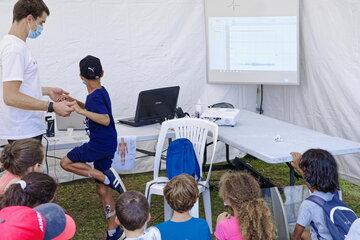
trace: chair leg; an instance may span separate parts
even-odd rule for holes
[[[150,195],[149,193],[148,197],[147,201],[148,199],[149,206],[151,206],[151,193]]]
[[[207,188],[202,194],[203,198],[205,214],[206,220],[208,224],[211,234],[212,232],[212,215],[211,204],[211,200],[210,189]]]
[[[171,219],[173,212],[173,211],[165,199],[164,197],[164,221],[167,221]]]
[[[150,207],[151,201],[151,191],[150,187],[146,186],[145,189],[145,195],[144,193],[145,198],[147,198],[149,205]]]
[[[190,215],[193,217],[198,218],[199,216],[199,199],[198,199],[191,210],[190,211]]]

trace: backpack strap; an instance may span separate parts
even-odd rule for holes
[[[317,235],[317,239],[321,239],[321,237],[316,226],[315,226],[314,222],[311,222],[310,224],[311,226],[314,230]]]
[[[322,208],[323,208],[324,204],[325,206],[326,201],[322,198],[315,195],[311,195],[305,200],[308,200],[316,204]]]
[[[316,204],[322,208],[323,209],[324,204],[325,206],[326,201],[320,197],[314,195],[310,195],[306,200],[308,200]],[[321,237],[318,230],[313,221],[310,224],[312,228],[313,228],[317,235],[317,238],[320,239],[321,239]]]

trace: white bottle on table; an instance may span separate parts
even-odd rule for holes
[[[200,118],[202,111],[202,106],[200,98],[195,106],[195,118]]]

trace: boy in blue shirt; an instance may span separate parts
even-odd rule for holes
[[[87,88],[88,94],[85,104],[68,96],[65,96],[66,100],[71,101],[74,111],[86,117],[86,123],[90,141],[82,145],[71,150],[60,162],[62,168],[67,171],[84,176],[94,178],[97,183],[97,190],[102,202],[108,224],[107,240],[114,240],[120,238],[123,232],[115,221],[115,203],[111,193],[110,187],[120,193],[124,192],[125,188],[117,172],[111,167],[113,158],[117,147],[117,134],[111,108],[111,102],[107,90],[102,86],[100,81],[103,76],[103,71],[101,63],[98,58],[92,56],[88,56],[80,61],[80,77]],[[94,168],[85,163],[93,162]]]
[[[297,172],[303,176],[312,195],[322,198],[325,201],[329,201],[333,199],[334,195],[339,189],[339,185],[337,164],[333,156],[328,151],[320,149],[309,149],[302,155],[299,153],[291,153],[293,160],[292,165]],[[325,219],[325,213],[323,209],[315,203],[307,199],[305,199],[300,205],[297,223],[294,230],[292,238],[294,240],[306,239],[309,235],[306,228],[310,226],[310,236],[312,240],[331,240],[333,239],[327,226]]]
[[[174,211],[171,220],[161,223],[155,226],[160,230],[162,240],[211,240],[211,234],[207,222],[203,219],[192,217],[189,212],[196,202],[199,196],[199,192],[197,183],[193,177],[187,174],[182,174],[175,177],[169,182],[166,185],[164,189],[164,195],[167,202]]]

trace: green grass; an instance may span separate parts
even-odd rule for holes
[[[59,204],[65,208],[69,214],[73,216],[77,224],[77,233],[74,239],[104,239],[106,228],[105,221],[98,196],[97,196],[95,184],[93,180],[81,180],[60,185],[56,200]],[[248,157],[246,161],[258,171],[265,176],[270,179],[273,183],[279,187],[283,187],[289,185],[289,168],[284,164],[271,165]],[[345,181],[341,180],[341,188],[343,192],[344,201],[360,216],[360,186],[355,185]],[[218,214],[226,210],[221,200],[218,195],[218,182],[224,171],[213,171],[211,180],[212,190],[211,188],[212,202],[213,221],[215,221]],[[152,173],[140,173],[142,174],[127,175],[121,176],[128,190],[135,190],[144,192],[146,182],[152,179]],[[161,197],[153,197],[151,207],[152,222],[149,225],[155,224],[163,220],[163,201]],[[305,183],[301,180],[297,180],[296,185]],[[117,198],[118,194],[114,193],[114,197]],[[201,211],[201,216],[203,216]]]

